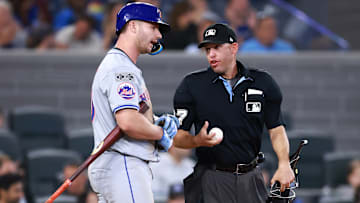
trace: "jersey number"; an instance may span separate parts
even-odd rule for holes
[[[176,109],[176,115],[178,118],[180,125],[182,125],[182,121],[185,119],[188,114],[188,110],[184,109]]]

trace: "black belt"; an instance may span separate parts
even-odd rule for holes
[[[260,163],[264,161],[264,155],[261,151],[256,158],[249,163],[247,164],[238,164],[228,167],[224,167],[216,165],[216,170],[230,172],[236,174],[244,174],[251,171],[252,170]]]

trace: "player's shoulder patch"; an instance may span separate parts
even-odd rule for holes
[[[136,93],[135,87],[130,83],[128,82],[124,82],[120,83],[117,89],[118,94],[124,99],[130,100],[131,99],[135,97]]]
[[[134,79],[134,74],[129,72],[123,72],[119,73],[115,73],[115,80],[119,82],[133,81]]]

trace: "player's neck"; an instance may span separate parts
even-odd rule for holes
[[[238,71],[236,62],[236,60],[234,64],[233,62],[230,66],[232,67],[230,68],[223,74],[221,76],[226,79],[231,79],[235,78],[238,73]]]
[[[115,45],[115,49],[116,48],[120,49],[125,52],[133,63],[136,64],[138,58],[140,54],[139,50],[134,45],[134,44],[129,43],[129,40],[127,41],[120,38],[119,38]]]

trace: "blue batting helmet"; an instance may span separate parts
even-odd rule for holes
[[[170,27],[168,23],[164,22],[161,18],[162,17],[160,9],[156,7],[151,4],[139,2],[136,2],[127,4],[118,12],[117,17],[116,30],[116,34],[119,35],[121,31],[121,30],[128,21],[133,20],[140,20],[142,21],[151,22],[159,24],[159,29],[162,34],[163,34],[169,31]]]

